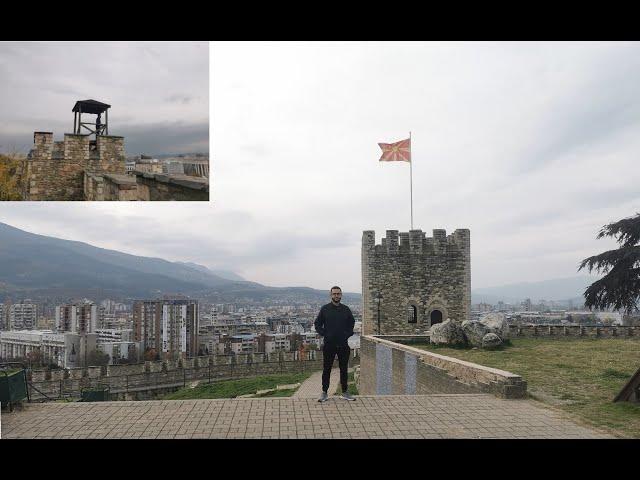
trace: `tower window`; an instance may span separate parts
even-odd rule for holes
[[[417,307],[414,305],[409,305],[408,308],[408,323],[417,323]]]

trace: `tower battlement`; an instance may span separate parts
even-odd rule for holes
[[[380,245],[375,243],[375,231],[363,231],[363,249],[374,249],[375,254],[413,254],[438,255],[449,253],[451,254],[463,250],[469,246],[470,231],[467,229],[458,229],[452,234],[446,236],[446,230],[442,229],[434,229],[431,237],[427,237],[425,232],[419,229],[406,232],[400,232],[397,230],[386,230],[386,237],[382,237]]]
[[[418,229],[405,232],[389,230],[377,245],[374,230],[363,231],[362,246],[363,334],[424,334],[433,325],[449,318],[460,323],[469,318],[471,298],[470,291],[470,230],[458,229],[448,236],[445,229],[433,229],[431,238],[426,236],[426,232]],[[380,320],[378,328],[378,305],[375,298],[379,294],[383,295],[379,308]]]
[[[34,148],[29,152],[27,166],[25,200],[82,200],[84,193],[84,171],[96,174],[126,174],[125,164],[124,137],[116,136],[99,135],[93,140],[87,135],[65,133],[63,141],[53,141],[53,132],[34,132]]]

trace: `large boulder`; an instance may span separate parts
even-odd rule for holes
[[[484,349],[493,349],[501,346],[503,342],[501,338],[497,334],[490,332],[485,335],[482,339],[481,346]]]
[[[504,314],[496,312],[493,312],[486,315],[480,319],[480,322],[488,327],[490,332],[494,333],[499,336],[502,341],[504,341],[510,338],[509,326],[506,319]]]
[[[466,345],[466,339],[461,327],[457,323],[447,319],[446,321],[433,325],[430,330],[430,343],[435,344],[455,346],[460,345]]]
[[[485,324],[475,321],[466,320],[461,323],[461,328],[469,344],[475,347],[481,347],[483,338],[487,333],[491,333],[489,329]]]

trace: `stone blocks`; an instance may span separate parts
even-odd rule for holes
[[[89,136],[65,133],[63,142],[53,142],[53,134],[49,132],[34,132],[34,147],[29,154],[27,172],[28,182],[25,194],[25,200],[85,200],[85,190],[90,191],[93,198],[102,195],[97,180],[88,186],[85,172],[99,176],[105,173],[125,174],[124,137],[100,136],[93,145]]]
[[[362,239],[363,330],[363,334],[402,335],[427,334],[432,324],[432,317],[435,321],[450,319],[459,324],[469,318],[471,301],[470,288],[470,233],[468,229],[459,229],[447,237],[445,229],[434,229],[432,238],[427,238],[421,229],[405,232],[389,229],[379,245],[375,245],[375,231],[364,231]],[[380,304],[380,332],[377,331],[378,306],[376,300],[376,293],[381,293],[383,298]]]
[[[504,371],[464,361],[375,337],[362,335],[361,339],[359,383],[359,391],[361,395],[415,395],[465,393],[489,393],[504,398],[522,398],[526,396],[526,384],[519,375]]]

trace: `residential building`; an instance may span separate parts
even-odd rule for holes
[[[26,301],[10,305],[9,311],[9,330],[34,330],[37,326],[37,305]]]
[[[230,335],[229,345],[230,353],[236,354],[245,353],[253,353],[257,351],[257,339],[256,335],[252,334],[240,334],[231,336]]]
[[[106,342],[99,342],[97,345],[97,350],[109,355],[109,364],[112,365],[121,363],[123,359],[130,363],[136,363],[140,360],[139,342],[121,341],[112,342],[108,341]]]
[[[173,358],[179,356],[186,358],[197,356],[199,347],[198,342],[199,323],[198,304],[197,300],[183,299],[163,299],[161,300],[142,300],[134,302],[133,311],[134,333],[134,341],[141,342],[141,348],[145,351],[153,349],[164,358]]]
[[[95,333],[98,335],[98,343],[117,342],[130,342],[134,341],[134,331],[131,329],[97,329]]]
[[[8,306],[2,303],[0,303],[0,331],[7,330],[9,330],[8,309]]]
[[[69,304],[57,306],[55,310],[55,322],[57,332],[69,332],[81,334],[94,333],[98,329],[101,324],[99,316],[99,307],[94,303],[86,300],[81,303]]]
[[[39,351],[44,362],[54,363],[63,368],[74,368],[84,366],[87,362],[87,355],[96,350],[97,340],[97,335],[93,334],[82,335],[70,332],[58,333],[48,330],[24,330],[16,331],[0,332],[0,359],[5,360],[27,359],[33,351]]]

